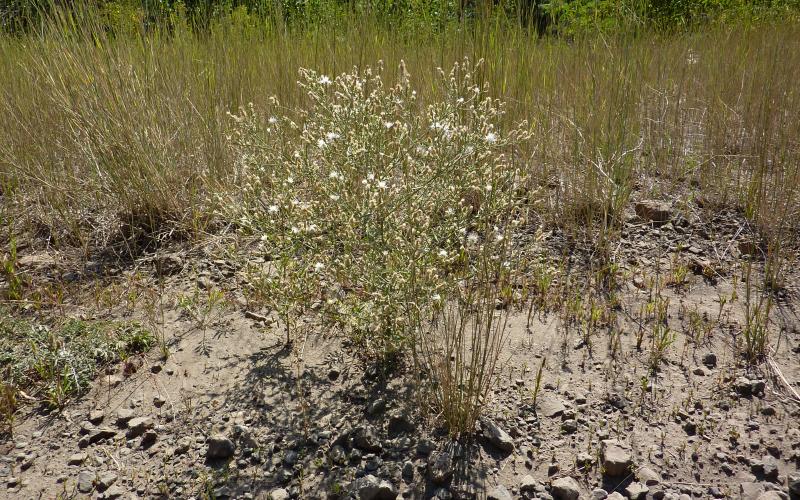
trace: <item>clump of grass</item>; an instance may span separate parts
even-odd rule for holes
[[[70,319],[55,327],[33,324],[5,315],[0,319],[0,372],[4,375],[3,388],[4,400],[13,402],[24,391],[23,399],[39,401],[50,407],[60,408],[69,400],[85,392],[96,375],[102,368],[116,361],[149,350],[154,340],[149,332],[136,323],[90,322]]]

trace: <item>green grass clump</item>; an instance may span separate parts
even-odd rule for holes
[[[69,400],[85,392],[94,378],[103,367],[132,355],[145,352],[153,345],[154,337],[137,323],[93,322],[70,319],[60,325],[52,327],[34,324],[5,315],[0,318],[0,372],[3,376],[3,391],[7,391],[10,399],[39,401],[50,407],[62,407]],[[11,415],[7,408],[3,413]]]

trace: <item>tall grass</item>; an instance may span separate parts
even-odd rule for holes
[[[555,220],[603,229],[611,228],[633,189],[677,191],[692,186],[709,198],[741,209],[765,228],[783,228],[796,212],[800,117],[797,84],[800,68],[800,26],[793,24],[721,27],[683,35],[542,40],[506,26],[456,29],[443,34],[397,34],[360,18],[342,26],[293,33],[222,19],[205,35],[197,35],[179,22],[169,31],[112,34],[93,28],[93,16],[81,11],[64,14],[47,24],[40,35],[0,38],[0,160],[5,186],[14,186],[25,201],[25,211],[58,242],[98,243],[131,225],[154,231],[166,223],[197,232],[208,222],[209,192],[236,188],[231,156],[226,146],[227,115],[250,102],[262,109],[273,94],[288,108],[304,101],[295,83],[301,66],[332,75],[382,60],[392,73],[402,58],[424,103],[438,97],[444,91],[437,83],[436,67],[449,67],[466,56],[487,61],[476,79],[511,104],[505,118],[511,124],[527,119],[535,136],[523,154],[536,181],[548,188],[548,216]]]

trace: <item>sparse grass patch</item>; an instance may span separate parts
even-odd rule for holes
[[[3,389],[4,414],[11,415],[7,410],[15,400],[38,401],[50,407],[61,407],[70,399],[88,390],[91,381],[102,368],[118,360],[123,360],[132,355],[148,351],[154,342],[152,335],[137,323],[91,322],[72,319],[51,327],[13,318],[3,312],[0,318],[0,371],[3,375]]]

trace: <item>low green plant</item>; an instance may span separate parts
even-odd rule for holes
[[[136,323],[90,322],[70,319],[54,327],[32,324],[8,316],[0,320],[0,370],[7,375],[5,383],[13,387],[25,387],[28,398],[40,401],[52,407],[61,407],[70,399],[85,392],[96,374],[105,366],[134,354],[145,352],[151,348],[154,339],[149,332]]]

